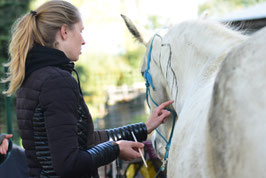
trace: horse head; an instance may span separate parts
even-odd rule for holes
[[[162,54],[161,51],[164,46],[163,41],[163,35],[168,30],[164,30],[159,33],[155,33],[148,31],[142,27],[135,24],[127,17],[123,15],[121,15],[124,20],[127,27],[131,33],[141,44],[145,45],[146,49],[145,55],[144,55],[142,63],[141,72],[143,77],[147,79],[147,75],[150,75],[150,80],[149,82],[146,80],[147,93],[146,99],[149,106],[152,111],[157,105],[169,100],[170,100],[170,91],[167,85],[165,78],[165,71],[163,71],[162,65],[166,65],[159,60],[163,57],[169,57],[169,48],[166,46],[167,54]],[[161,157],[165,154],[165,149],[166,143],[165,141],[169,138],[172,125],[173,116],[171,116],[166,122],[157,128],[157,131],[153,133],[152,139],[153,145],[156,150],[158,155]],[[168,109],[174,110],[172,107]]]

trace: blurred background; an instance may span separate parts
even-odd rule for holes
[[[142,25],[148,29],[154,30],[166,27],[188,19],[197,19],[203,12],[207,12],[209,18],[216,19],[224,23],[228,23],[233,26],[245,31],[245,33],[251,34],[266,25],[266,0],[163,0],[68,0],[79,8],[81,13],[85,29],[83,33],[86,43],[83,47],[80,59],[76,64],[76,68],[79,73],[85,100],[93,117],[96,129],[102,129],[116,127],[131,123],[145,121],[150,112],[145,103],[145,85],[140,73],[141,63],[145,48],[134,40],[128,32],[120,15],[123,14],[129,17],[137,23]],[[34,10],[46,0],[0,0],[0,78],[4,77],[5,69],[2,64],[8,61],[8,47],[11,26],[18,17],[32,10]],[[2,91],[6,89],[7,85],[0,83],[0,133],[13,133],[13,139],[16,144],[21,145],[16,121],[15,96],[7,97],[2,94]]]

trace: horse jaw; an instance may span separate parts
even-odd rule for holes
[[[132,22],[128,17],[122,14],[121,15],[121,16],[123,19],[128,29],[133,36],[134,37],[141,43],[145,45],[147,47],[149,43],[149,42],[152,37],[154,33],[151,32],[147,30],[143,27],[137,24]]]

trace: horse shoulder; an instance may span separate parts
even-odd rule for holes
[[[252,36],[243,43],[229,52],[219,72],[215,82],[212,103],[212,107],[209,114],[209,138],[211,158],[215,164],[213,165],[216,177],[266,177],[265,169],[266,165],[266,144],[265,140],[266,136],[266,82],[265,78],[266,74],[266,62],[265,58],[266,54],[265,48],[266,34],[266,28]]]

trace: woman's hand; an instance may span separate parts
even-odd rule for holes
[[[127,161],[130,161],[141,157],[140,153],[138,151],[139,148],[143,151],[144,144],[143,143],[130,141],[121,140],[116,142],[118,145],[120,149],[120,156],[119,154],[120,159]]]
[[[1,145],[0,146],[0,154],[1,154],[5,155],[7,152],[9,144],[9,140],[7,140],[13,136],[12,134],[8,134],[4,136],[6,137],[4,138]]]
[[[146,124],[147,130],[149,135],[154,129],[155,129],[162,123],[164,123],[167,118],[171,113],[168,111],[164,109],[166,107],[174,102],[175,101],[172,100],[165,102],[160,105],[155,109],[154,109],[152,113],[148,119],[145,124]]]

